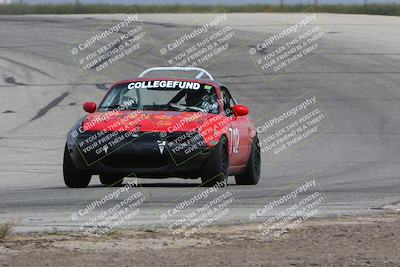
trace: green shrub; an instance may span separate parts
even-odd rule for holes
[[[139,5],[134,7],[138,13],[206,13],[215,12],[223,10],[227,12],[303,12],[311,7],[310,5],[283,5],[285,6],[273,5],[249,4],[248,5],[230,6],[224,6],[206,5]],[[57,5],[51,4],[32,5],[26,4],[14,4],[0,5],[0,15],[44,14],[86,14],[109,13],[123,13],[130,9],[134,6],[121,5],[95,4],[81,4],[61,4]],[[315,12],[332,13],[361,14],[400,16],[400,4],[368,4],[367,6],[361,5],[348,5],[338,4],[336,5],[321,5],[314,8]]]

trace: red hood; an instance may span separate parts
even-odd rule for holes
[[[148,131],[161,132],[170,132],[191,131],[195,129],[208,119],[217,115],[213,114],[208,114],[197,112],[186,112],[164,111],[141,111],[120,111],[96,112],[87,116],[83,122],[83,129],[86,131],[137,131],[144,132]]]

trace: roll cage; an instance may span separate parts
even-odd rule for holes
[[[173,71],[180,72],[178,71],[185,72],[197,72],[197,74],[195,77],[195,79],[200,79],[204,76],[206,76],[210,81],[214,81],[214,79],[212,75],[207,71],[201,68],[197,67],[155,67],[147,69],[146,70],[142,72],[139,76],[139,78],[143,78],[144,77],[151,72],[160,71],[168,71],[175,72]]]

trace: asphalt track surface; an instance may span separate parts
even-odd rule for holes
[[[231,176],[226,190],[233,190],[240,202],[232,204],[230,215],[220,223],[247,223],[249,213],[266,203],[265,199],[278,194],[303,177],[313,175],[328,199],[320,206],[318,216],[352,215],[380,212],[385,205],[398,202],[400,194],[400,104],[400,19],[396,17],[319,14],[317,23],[326,33],[321,43],[325,48],[307,61],[288,71],[269,76],[258,72],[250,58],[247,45],[232,47],[233,52],[206,67],[216,78],[226,84],[238,101],[249,106],[255,121],[310,90],[314,92],[332,122],[333,128],[290,154],[272,166],[263,166],[260,183],[256,186],[237,186]],[[0,23],[0,178],[0,222],[12,218],[18,220],[18,229],[22,231],[39,230],[52,227],[67,229],[79,226],[81,222],[72,220],[70,215],[89,203],[117,189],[103,187],[94,176],[88,189],[67,189],[62,178],[62,156],[67,131],[80,116],[84,115],[81,105],[86,101],[99,101],[110,84],[117,80],[135,77],[145,68],[165,65],[157,49],[149,43],[146,52],[121,65],[115,70],[96,78],[82,72],[73,60],[69,49],[76,41],[119,21],[123,15],[91,15],[69,16],[52,15],[48,16],[0,16]],[[141,179],[142,188],[151,200],[142,204],[140,214],[124,226],[146,227],[161,226],[160,209],[178,203],[177,198],[199,188],[200,180],[172,179],[163,180]],[[279,31],[302,18],[301,14],[266,14],[229,14],[229,23],[246,41],[259,40],[268,33]],[[153,38],[153,45],[162,43],[177,32],[192,29],[196,21],[206,21],[209,15],[184,15],[161,14],[157,15],[141,15],[139,19]]]

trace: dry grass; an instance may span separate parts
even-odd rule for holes
[[[6,237],[12,230],[12,229],[15,225],[15,223],[13,222],[8,222],[6,223],[0,224],[0,240]]]

